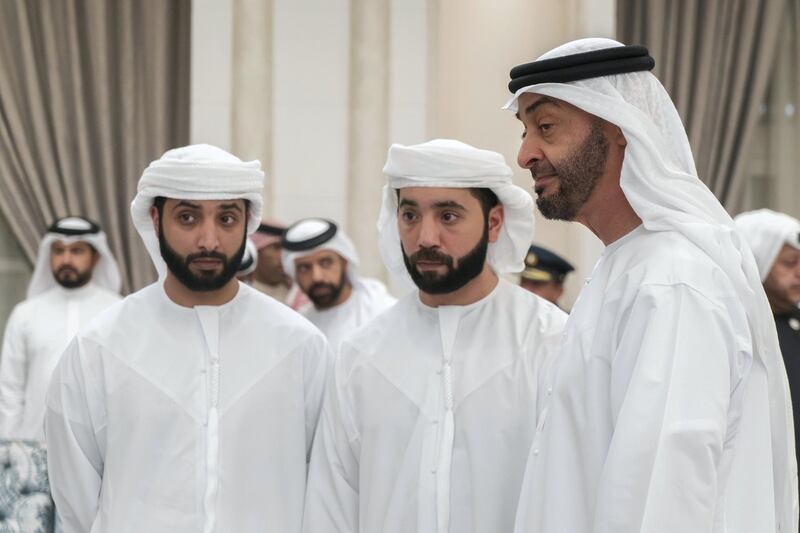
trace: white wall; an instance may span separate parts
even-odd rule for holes
[[[190,140],[191,144],[202,143],[212,144],[230,151],[231,139],[232,32],[233,0],[193,0],[192,7],[191,52],[191,67]]]

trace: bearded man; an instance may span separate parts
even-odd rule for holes
[[[75,337],[57,368],[47,398],[46,430],[50,484],[65,533],[263,532],[265,528],[288,533],[300,531],[307,472],[306,467],[320,406],[329,354],[325,338],[309,323],[286,306],[235,279],[245,247],[245,237],[259,226],[264,176],[258,161],[244,162],[223,150],[205,144],[170,150],[145,170],[131,206],[132,219],[159,273],[159,280],[111,307]]]
[[[527,192],[511,183],[512,172],[499,154],[447,139],[412,146],[392,145],[384,171],[388,176],[378,225],[380,250],[387,268],[397,278],[416,289],[343,342],[327,392],[311,465],[304,526],[305,532],[380,532],[385,533],[511,531],[527,454],[538,427],[540,407],[549,391],[549,368],[567,315],[549,302],[499,277],[503,273],[521,271],[533,230],[532,199]]]
[[[28,287],[26,300],[15,307],[7,322],[0,359],[0,438],[44,440],[45,396],[52,374],[64,350],[77,331],[103,310],[119,300],[120,278],[117,264],[109,248],[106,236],[97,223],[85,217],[72,216],[55,220],[41,239],[35,268]]]
[[[359,259],[355,247],[349,237],[332,221],[316,218],[309,218],[294,223],[285,232],[282,239],[284,269],[313,304],[302,308],[300,312],[324,333],[332,347],[337,348],[345,337],[395,303],[395,299],[388,293],[384,284],[377,280],[359,275]]]
[[[698,177],[688,141],[677,111],[660,82],[649,71],[655,63],[643,46],[626,46],[609,39],[582,39],[557,47],[533,62],[512,69],[510,110],[515,111],[523,132],[517,163],[532,174],[539,209],[546,218],[580,222],[607,246],[573,308],[564,333],[556,381],[546,409],[545,431],[534,439],[519,508],[516,532],[558,533],[788,532],[797,530],[797,483],[789,390],[774,325],[755,262],[726,211]]]

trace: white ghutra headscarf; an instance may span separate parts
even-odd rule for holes
[[[800,249],[800,221],[788,215],[767,209],[760,209],[737,215],[734,220],[738,230],[748,244],[755,258],[762,282],[768,277],[774,263],[784,244]]]

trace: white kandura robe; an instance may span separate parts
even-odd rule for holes
[[[7,321],[0,358],[0,438],[10,438],[44,440],[45,395],[53,372],[64,350],[79,328],[85,325],[95,316],[121,298],[118,294],[90,282],[82,287],[67,289],[58,285],[17,305]]]
[[[754,361],[746,312],[727,276],[700,249],[675,231],[651,232],[641,226],[606,248],[569,317],[543,433],[534,441],[522,491],[515,532],[522,533],[739,533],[776,532],[768,406],[762,400],[767,375],[758,360]]]
[[[318,310],[311,303],[302,312],[317,328],[325,334],[331,347],[336,349],[344,338],[395,303],[396,299],[389,294],[383,284],[376,280],[361,278],[353,283],[350,297],[340,305],[328,309]]]
[[[178,532],[261,533],[265,531],[296,532],[300,530],[309,455],[331,356],[324,337],[307,321],[286,306],[241,283],[234,299],[220,306],[181,307],[170,300],[159,282],[131,295],[101,315],[72,342],[57,369],[47,397],[46,429],[50,483],[65,533],[174,533]]]
[[[491,293],[472,305],[431,308],[421,303],[415,291],[343,342],[326,396],[311,463],[304,526],[305,533],[353,532],[410,533],[495,533],[511,530],[528,452],[537,427],[537,413],[547,391],[552,358],[555,353],[567,315],[550,303],[502,279]]]

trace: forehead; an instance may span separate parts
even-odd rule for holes
[[[399,189],[398,199],[401,203],[405,201],[419,207],[438,207],[445,204],[454,202],[466,208],[479,207],[479,201],[468,188],[413,187]]]
[[[225,209],[229,209],[235,206],[243,210],[245,205],[245,200],[240,198],[236,199],[220,200],[188,200],[169,198],[165,202],[165,208],[170,209],[182,208],[195,209],[207,211],[212,211]]]
[[[800,255],[800,250],[788,244],[783,244],[783,245],[779,253],[779,257],[783,259],[793,258]]]
[[[60,249],[63,248],[78,249],[92,246],[88,242],[84,241],[75,241],[70,243],[66,243],[61,240],[56,240],[51,244],[51,248],[56,248]]]
[[[573,114],[580,116],[591,117],[589,113],[563,100],[549,96],[535,93],[524,93],[519,96],[517,103],[518,105],[517,118],[521,120],[527,116],[539,111],[554,111],[562,113]]]
[[[332,250],[328,249],[322,249],[316,251],[312,253],[295,259],[295,264],[308,263],[312,263],[317,262],[321,260],[330,258],[337,259],[342,258],[339,254]]]

